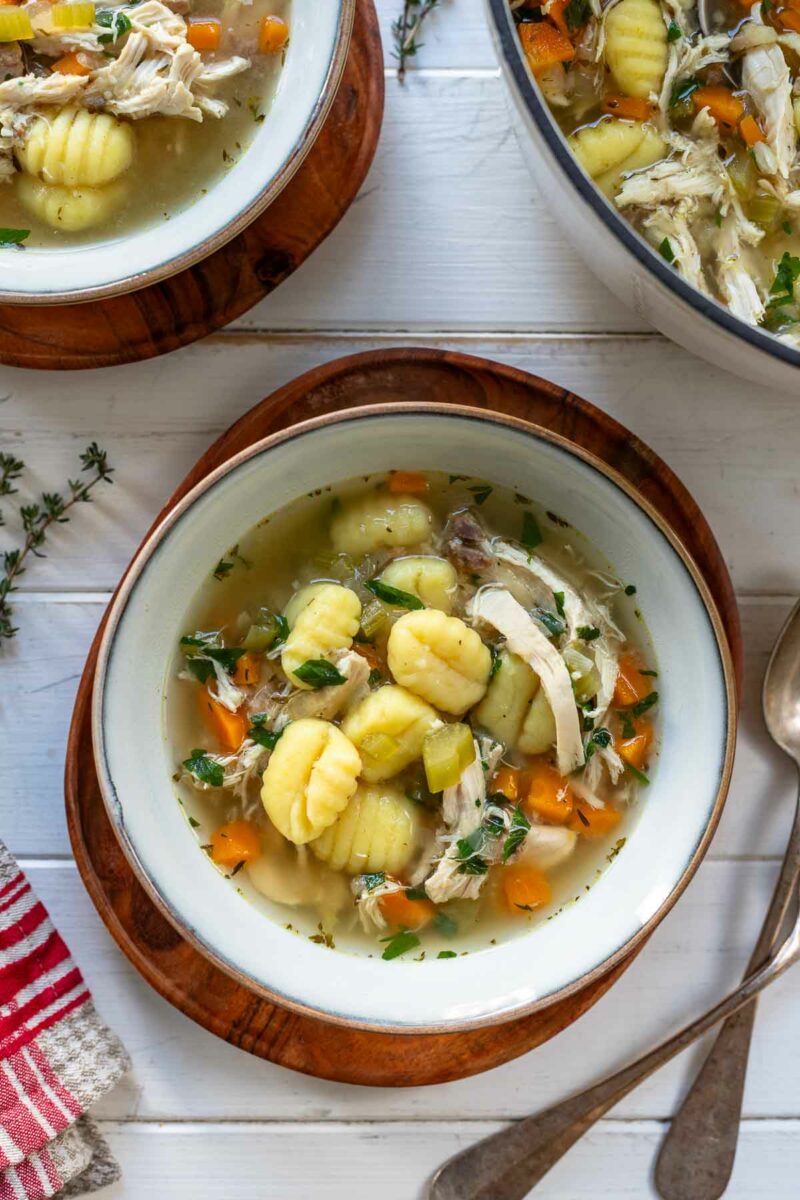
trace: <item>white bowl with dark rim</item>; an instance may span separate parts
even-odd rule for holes
[[[800,351],[735,316],[728,308],[686,282],[614,207],[577,162],[526,62],[507,0],[486,0],[489,22],[499,61],[513,103],[511,108],[520,147],[541,194],[569,244],[574,246],[599,279],[643,320],[700,357],[763,386],[796,390],[800,381]]]
[[[92,242],[46,248],[26,247],[23,252],[5,250],[0,257],[0,303],[49,304],[94,300],[135,290],[179,272],[219,249],[251,223],[282,191],[311,149],[334,99],[344,69],[352,30],[356,0],[291,0],[291,36],[266,121],[261,123],[246,152],[203,196],[172,214],[170,220],[114,237],[101,237]]]
[[[134,871],[161,911],[207,958],[260,994],[287,1007],[350,1026],[401,1032],[450,1031],[503,1021],[559,1001],[605,973],[644,940],[680,896],[703,856],[721,811],[732,767],[736,720],[733,669],[719,614],[700,572],[661,516],[617,472],[565,439],[521,420],[458,406],[405,403],[353,409],[301,423],[252,446],[216,470],[177,504],[141,547],[112,606],[99,652],[93,696],[92,728],[97,771],[109,818]],[[296,935],[246,901],[202,853],[173,791],[174,754],[165,732],[164,701],[168,675],[187,611],[214,564],[256,522],[297,497],[337,481],[398,467],[474,475],[532,496],[585,534],[624,579],[634,579],[660,670],[660,755],[624,848],[578,904],[502,944],[444,961],[389,961],[330,950]]]

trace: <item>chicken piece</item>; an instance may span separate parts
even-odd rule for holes
[[[674,256],[674,265],[684,279],[704,293],[708,291],[703,271],[699,249],[689,226],[689,219],[692,211],[691,202],[679,202],[671,211],[665,208],[658,208],[643,221],[643,226],[647,233],[650,241],[657,247],[667,240]]]
[[[659,96],[659,106],[663,112],[668,111],[673,90],[678,81],[694,78],[701,69],[715,63],[727,62],[730,54],[730,40],[727,32],[697,38],[691,41],[683,39],[671,46],[667,68]]]
[[[0,110],[8,109],[15,111],[37,105],[61,105],[78,96],[86,87],[86,77],[54,73],[43,77],[39,77],[29,74],[0,83]]]
[[[21,76],[25,72],[22,50],[19,42],[10,42],[0,45],[0,80],[6,81]]]
[[[753,101],[758,111],[768,146],[772,150],[775,160],[775,172],[783,179],[787,181],[794,161],[797,138],[792,105],[791,76],[780,46],[768,45],[749,50],[742,59],[742,85]]]
[[[468,572],[479,572],[487,568],[491,563],[493,558],[483,526],[468,508],[453,514],[447,522],[442,535],[442,552],[459,567]]]
[[[302,718],[314,717],[331,721],[344,711],[360,701],[367,692],[370,668],[366,658],[349,649],[333,660],[336,667],[345,677],[346,683],[326,687],[313,691],[295,691],[284,705],[281,725]]]
[[[731,211],[724,219],[716,240],[717,268],[717,281],[724,300],[735,315],[752,324],[758,324],[765,312],[765,306],[752,277],[743,261],[739,222],[736,213]]]
[[[425,880],[425,890],[432,903],[441,904],[453,899],[477,899],[487,874],[474,874],[463,871],[464,860],[458,852],[457,842],[472,835],[482,826],[486,812],[486,777],[482,763],[482,757],[492,772],[502,750],[498,743],[489,752],[475,741],[475,758],[463,772],[457,784],[444,790],[442,804],[444,830],[439,833],[439,845],[447,845],[447,849],[436,865],[432,875]],[[482,859],[489,865],[500,859],[503,842],[502,837],[491,838],[487,837],[479,852]]]
[[[526,662],[538,675],[556,724],[556,754],[559,773],[565,776],[584,764],[584,752],[579,719],[568,668],[562,656],[529,615],[507,590],[495,588],[484,588],[477,593],[472,603],[472,616],[487,622],[505,637],[509,649]]]

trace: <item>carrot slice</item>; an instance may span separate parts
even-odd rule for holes
[[[428,481],[424,475],[418,472],[408,471],[393,471],[388,476],[387,480],[388,490],[394,494],[419,494],[428,490]]]
[[[537,868],[519,865],[504,868],[502,880],[504,894],[507,906],[513,911],[527,911],[548,904],[552,897],[552,889],[544,873]]]
[[[528,773],[528,786],[524,804],[527,809],[548,824],[565,824],[572,816],[574,805],[574,797],[568,782],[556,769],[544,760],[539,760]]]
[[[221,35],[221,22],[215,18],[189,18],[186,37],[190,45],[198,51],[215,51],[219,47]]]
[[[491,783],[490,791],[503,794],[510,802],[516,802],[520,797],[524,787],[524,779],[523,772],[518,769],[507,766],[501,766],[496,773]]]
[[[643,720],[633,720],[635,732],[632,736],[619,738],[614,742],[615,749],[624,762],[640,770],[644,766],[653,736],[653,725]]]
[[[692,95],[692,100],[697,112],[707,107],[714,119],[719,125],[733,130],[744,114],[744,104],[741,98],[733,94],[731,90],[721,85],[698,88]]]
[[[536,74],[556,64],[571,61],[575,55],[575,50],[569,38],[548,22],[523,23],[519,28],[521,42],[531,70]]]
[[[244,715],[240,712],[232,713],[209,693],[206,689],[202,688],[199,692],[201,711],[209,727],[225,749],[232,751],[238,750],[247,733],[248,723]]]
[[[281,18],[275,15],[267,15],[262,20],[259,32],[258,47],[259,51],[264,54],[272,54],[281,51],[287,43],[289,35],[289,28],[287,23]]]
[[[384,917],[391,925],[411,929],[417,929],[429,923],[435,914],[435,907],[428,899],[410,899],[404,891],[395,891],[381,896],[379,900],[379,906]]]
[[[575,811],[569,822],[569,829],[589,839],[604,837],[614,829],[621,819],[621,813],[615,809],[608,807],[596,809],[583,801],[578,801],[575,807]]]
[[[746,145],[750,148],[759,142],[764,141],[766,137],[757,122],[751,115],[746,115],[740,122],[739,127],[739,131]],[[798,25],[797,27],[800,31],[800,15],[798,15]]]
[[[72,52],[53,62],[51,66],[53,71],[67,75],[84,76],[91,74],[92,68],[88,66],[82,61],[78,52]],[[0,2],[5,2],[5,0],[0,0]]]
[[[783,28],[797,32],[800,32],[800,14],[792,7],[782,9],[777,15],[777,19]]]
[[[260,836],[256,826],[245,820],[237,820],[221,826],[211,837],[211,857],[216,864],[230,868],[236,867],[240,863],[247,862],[259,856],[261,852]]]
[[[624,119],[640,121],[647,121],[653,114],[654,108],[652,104],[645,99],[609,94],[604,97],[602,106],[603,112]]]
[[[638,657],[632,653],[625,653],[620,658],[617,678],[612,702],[618,707],[626,708],[635,704],[646,697],[651,691],[650,680],[641,674],[642,669]]]
[[[258,683],[260,678],[260,662],[257,656],[249,651],[239,657],[233,676],[233,682],[240,687],[252,686]]]

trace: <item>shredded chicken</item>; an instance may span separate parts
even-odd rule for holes
[[[643,227],[646,231],[651,242],[656,246],[661,246],[666,238],[674,256],[674,264],[684,279],[703,292],[708,292],[699,249],[690,228],[690,219],[693,214],[691,202],[680,202],[671,210],[661,206],[643,220]]]
[[[774,157],[774,171],[787,181],[794,162],[797,138],[791,95],[791,76],[780,46],[770,45],[749,50],[744,56],[742,64],[742,84],[753,100],[758,110],[768,145]]]
[[[746,321],[757,324],[764,315],[765,306],[750,272],[742,258],[742,242],[739,223],[734,213],[729,213],[722,223],[717,241],[717,278],[721,293],[732,312]]]
[[[295,691],[284,703],[281,725],[297,719],[311,717],[327,720],[333,720],[362,699],[368,690],[369,666],[364,656],[348,649],[334,659],[336,667],[346,679],[345,683],[325,687],[315,691],[301,690]]]

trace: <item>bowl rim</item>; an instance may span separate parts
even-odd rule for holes
[[[570,150],[565,138],[540,94],[524,58],[507,0],[485,0],[496,43],[511,74],[520,98],[536,125],[554,159],[584,202],[655,280],[726,332],[781,361],[800,368],[800,351],[781,341],[773,335],[739,318],[717,300],[705,295],[686,281],[672,268],[656,252],[611,205],[585,173]]]
[[[399,401],[353,407],[311,418],[272,433],[233,455],[190,489],[152,529],[132,559],[109,606],[97,654],[91,701],[92,744],[100,794],[110,823],[119,844],[139,883],[164,917],[205,958],[249,990],[282,1008],[337,1026],[398,1035],[439,1034],[501,1024],[531,1014],[567,999],[597,981],[641,947],[677,902],[696,873],[719,823],[730,785],[737,736],[738,712],[734,661],[718,606],[693,556],[659,511],[619,472],[590,451],[536,422],[473,406],[431,402]],[[279,446],[331,425],[388,415],[413,417],[428,414],[487,421],[547,442],[596,470],[653,521],[687,570],[708,618],[718,653],[725,696],[725,743],[714,801],[704,828],[682,872],[662,902],[640,928],[588,972],[563,987],[513,1008],[458,1020],[418,1025],[401,1025],[355,1017],[315,1007],[266,986],[244,972],[184,921],[165,899],[144,866],[127,832],[108,769],[104,745],[104,695],[116,631],[141,575],[164,539],[200,498],[245,463]]]
[[[250,224],[274,201],[296,173],[312,148],[331,109],[344,73],[353,30],[357,0],[336,0],[339,6],[337,30],[322,88],[288,157],[257,195],[209,238],[182,253],[167,259],[145,270],[132,272],[110,283],[64,291],[42,292],[17,291],[0,286],[0,303],[23,307],[46,307],[95,301],[135,292],[179,273],[208,258],[232,240]],[[124,247],[126,238],[122,238],[117,248]]]

